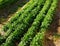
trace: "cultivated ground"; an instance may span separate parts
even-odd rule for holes
[[[59,1],[58,6],[56,12],[54,16],[55,16],[54,19],[53,23],[52,23],[50,28],[46,35],[46,40],[45,38],[46,43],[45,41],[46,46],[60,46],[60,0]],[[26,1],[24,0],[22,1],[18,1],[18,2],[13,4],[10,6],[5,7],[4,9],[0,9],[0,30],[1,30],[3,25],[6,23],[7,23],[11,16],[15,14],[18,9],[19,12],[21,6],[22,7],[24,4],[21,3]]]

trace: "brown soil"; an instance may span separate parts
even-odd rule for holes
[[[58,5],[55,15],[53,22],[50,27],[49,31],[46,35],[47,38],[46,39],[47,43],[46,41],[46,46],[60,46],[60,0],[59,1]],[[56,38],[56,36],[57,36],[57,37]]]

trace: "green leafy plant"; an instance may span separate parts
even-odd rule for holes
[[[32,25],[28,30],[27,32],[22,39],[18,46],[29,46],[29,44],[35,35],[37,31],[36,31],[39,27],[39,26],[43,20],[46,15],[48,10],[50,6],[52,1],[50,0],[46,0],[46,1],[42,9],[35,19]],[[40,0],[40,2],[42,1],[44,0]]]
[[[48,11],[48,12],[43,22],[42,23],[41,28],[40,26],[40,31],[33,39],[30,45],[31,46],[44,46],[44,45],[43,42],[44,44],[43,40],[44,42],[45,33],[49,27],[53,19],[52,20],[53,16],[53,15],[55,11],[57,4],[57,0],[53,0],[53,2],[49,10]]]
[[[26,32],[24,30],[29,28],[30,25],[33,21],[39,11],[42,7],[41,6],[43,5],[41,1],[41,3],[37,3],[40,1],[37,0],[37,2],[36,0],[37,4],[35,8],[34,8],[29,15],[28,13],[28,17],[25,19],[24,19],[22,24],[17,26],[17,29],[7,38],[5,43],[4,46],[9,46],[10,43],[10,46],[13,46],[14,45],[14,41],[19,38],[19,35],[21,38],[21,34],[22,35]],[[13,41],[13,39],[14,39],[14,40]],[[9,41],[9,42],[8,43],[8,41]]]

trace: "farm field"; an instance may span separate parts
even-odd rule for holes
[[[4,5],[6,6],[2,5],[4,3],[2,2],[1,1],[2,4],[0,4],[1,5],[0,12],[0,46],[60,46],[60,0],[56,1],[58,0],[43,0],[45,1],[41,0],[19,0],[15,2],[14,0],[12,2],[14,3],[7,3],[10,5]],[[9,0],[7,1],[10,2]],[[7,4],[6,2],[5,4]]]

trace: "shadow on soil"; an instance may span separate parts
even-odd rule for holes
[[[6,20],[10,14],[14,14],[17,10],[18,8],[23,6],[28,0],[20,0],[10,5],[5,7],[6,8],[0,9],[0,21],[1,19],[0,24],[1,22]]]

